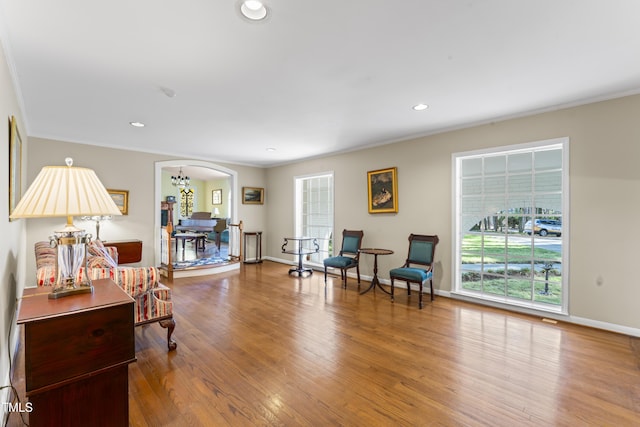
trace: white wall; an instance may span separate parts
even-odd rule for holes
[[[220,211],[219,218],[225,218],[230,217],[231,210],[229,201],[230,181],[228,178],[224,178],[207,182],[206,189],[207,199],[206,210],[213,213],[216,208]],[[212,205],[212,194],[213,190],[222,190],[222,203],[218,205]],[[241,193],[236,196],[240,197]]]
[[[0,187],[5,189],[0,200],[0,264],[0,346],[0,386],[6,386],[9,382],[9,362],[7,345],[13,354],[16,347],[19,331],[15,323],[17,312],[17,298],[21,297],[24,284],[25,258],[26,249],[25,240],[25,220],[9,221],[9,199],[8,195],[9,183],[9,139],[10,127],[9,122],[11,115],[16,117],[22,141],[23,166],[27,159],[27,152],[28,142],[24,119],[13,84],[8,65],[5,58],[4,46],[0,43],[0,137],[2,149],[0,149],[0,171]],[[3,389],[0,393],[0,402],[7,402],[9,389]],[[0,420],[4,420],[7,408],[5,404],[0,406]],[[22,182],[27,174],[22,167]],[[0,34],[2,34],[2,20],[0,16]],[[23,183],[22,190],[26,189]]]
[[[379,257],[379,276],[388,279],[388,269],[401,265],[406,257],[408,234],[413,233],[437,234],[440,238],[436,256],[436,290],[446,294],[452,288],[452,182],[451,159],[452,153],[562,137],[570,137],[570,261],[569,310],[572,321],[634,334],[640,333],[640,291],[636,262],[640,239],[640,229],[637,219],[640,208],[640,169],[637,164],[640,157],[640,94],[623,98],[419,138],[409,141],[268,169],[267,180],[270,193],[267,228],[271,236],[265,254],[272,258],[284,258],[280,248],[282,238],[293,233],[293,176],[331,170],[335,171],[335,231],[337,235],[345,228],[364,230],[363,246],[390,248],[395,251],[395,255]],[[399,212],[395,214],[367,214],[367,171],[398,167]],[[361,272],[371,275],[372,259],[363,256]],[[603,278],[602,285],[597,284],[597,277]]]

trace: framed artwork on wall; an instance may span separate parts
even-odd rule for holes
[[[22,155],[22,141],[19,132],[16,119],[13,115],[9,120],[9,127],[10,131],[9,140],[9,215],[11,215],[21,197]]]
[[[212,204],[214,205],[218,205],[222,204],[222,189],[215,189],[217,190],[212,190]]]
[[[107,191],[123,215],[128,215],[128,204],[129,200],[128,190],[119,190],[107,189]]]
[[[398,213],[397,167],[391,168],[376,170],[368,172],[368,213]]]
[[[264,188],[250,187],[242,187],[242,204],[264,204]]]

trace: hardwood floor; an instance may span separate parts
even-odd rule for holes
[[[164,283],[173,289],[178,350],[167,353],[165,330],[154,324],[136,329],[136,363],[129,366],[130,425],[135,426],[400,426],[640,426],[640,346],[636,338],[568,324],[549,324],[540,319],[438,297],[418,311],[415,291],[410,298],[400,289],[393,304],[380,290],[359,296],[355,279],[349,278],[348,289],[342,289],[339,277],[330,278],[326,289],[321,272],[302,279],[287,275],[289,266],[266,261],[216,276],[185,278]],[[24,372],[21,352],[14,378],[24,402]],[[20,425],[18,414],[11,414],[8,426]]]

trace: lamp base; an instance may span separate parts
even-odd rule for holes
[[[73,295],[89,293],[93,293],[93,286],[87,284],[83,284],[76,287],[69,287],[65,288],[63,287],[59,288],[55,288],[52,292],[48,294],[48,299],[56,299],[64,297]]]
[[[93,293],[93,288],[89,277],[79,278],[78,273],[83,265],[85,269],[85,275],[88,271],[87,258],[87,245],[90,241],[92,235],[87,235],[84,230],[78,229],[69,220],[68,223],[63,230],[56,231],[51,239],[51,244],[57,248],[57,260],[56,267],[58,274],[56,284],[48,297],[50,299],[55,299],[78,294]]]

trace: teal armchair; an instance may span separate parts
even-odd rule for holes
[[[326,285],[327,277],[327,270],[329,267],[339,269],[341,273],[341,279],[343,282],[343,287],[346,288],[347,282],[347,270],[356,267],[358,284],[360,283],[359,262],[359,251],[361,246],[363,235],[363,230],[348,230],[344,229],[342,233],[343,237],[341,249],[338,256],[331,257],[324,259],[324,279]]]
[[[394,280],[402,280],[407,282],[407,294],[411,296],[411,283],[415,283],[419,284],[419,308],[423,309],[423,283],[429,279],[430,287],[431,302],[434,298],[433,281],[433,263],[436,246],[439,240],[437,235],[423,235],[411,234],[409,237],[409,247],[408,256],[403,266],[390,270],[391,292],[391,301],[394,302]]]

